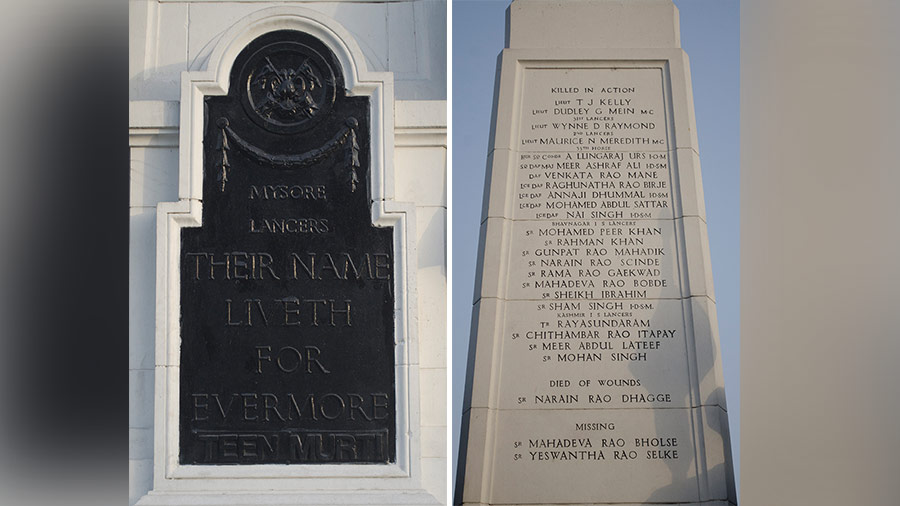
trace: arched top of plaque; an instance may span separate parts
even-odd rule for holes
[[[204,70],[221,83],[221,92],[208,94],[224,94],[228,87],[232,69],[239,54],[257,39],[277,31],[294,31],[304,33],[324,46],[334,59],[332,71],[346,79],[346,87],[352,94],[360,82],[369,80],[363,53],[349,32],[333,20],[313,10],[292,6],[263,9],[243,18],[222,33],[205,62],[200,63],[193,72]]]
[[[370,199],[374,202],[393,199],[393,136],[384,134],[393,131],[393,77],[391,73],[369,71],[362,51],[350,33],[333,19],[313,10],[294,6],[278,6],[257,11],[241,19],[217,37],[208,57],[198,59],[191,70],[182,74],[182,90],[180,146],[179,198],[202,203],[202,141],[204,116],[203,97],[227,95],[234,84],[244,90],[244,108],[253,123],[270,132],[289,135],[307,132],[319,124],[341,94],[370,97],[371,155]],[[280,32],[298,35],[287,40],[277,37]],[[245,65],[242,60],[249,55]]]

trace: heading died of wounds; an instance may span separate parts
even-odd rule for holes
[[[347,96],[339,63],[328,47],[307,33],[277,30],[252,41],[234,60],[228,95],[205,97],[202,227],[181,229],[179,463],[188,465],[313,464],[384,464],[395,462],[397,445],[394,328],[394,229],[373,226],[369,198],[370,164],[369,97]]]

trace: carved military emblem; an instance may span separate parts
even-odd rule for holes
[[[266,64],[263,70],[251,84],[250,93],[250,99],[254,104],[254,110],[261,116],[267,119],[280,121],[285,123],[301,121],[313,117],[319,109],[316,99],[313,94],[323,87],[321,80],[307,60],[297,69],[276,67],[270,58],[265,58]]]
[[[247,65],[246,79],[245,106],[260,126],[276,133],[295,133],[310,127],[316,123],[315,119],[331,110],[335,97],[335,80],[333,71],[324,58],[311,48],[299,43],[276,43],[265,48],[251,57]]]

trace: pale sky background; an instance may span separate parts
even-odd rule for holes
[[[739,485],[739,405],[739,4],[738,0],[674,0],[680,12],[681,41],[690,61],[711,254],[736,480]],[[453,471],[451,486],[455,484],[456,462],[474,286],[474,275],[492,102],[496,59],[504,44],[505,11],[510,0],[453,0],[452,109],[453,146],[452,251],[453,270],[452,365]]]

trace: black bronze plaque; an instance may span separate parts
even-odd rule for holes
[[[180,463],[187,464],[275,464],[386,463],[395,461],[394,292],[392,230],[371,225],[369,185],[369,98],[346,96],[341,68],[332,52],[318,40],[301,32],[279,31],[258,38],[239,55],[232,70],[228,96],[205,98],[203,208],[202,227],[182,230],[181,275]]]

